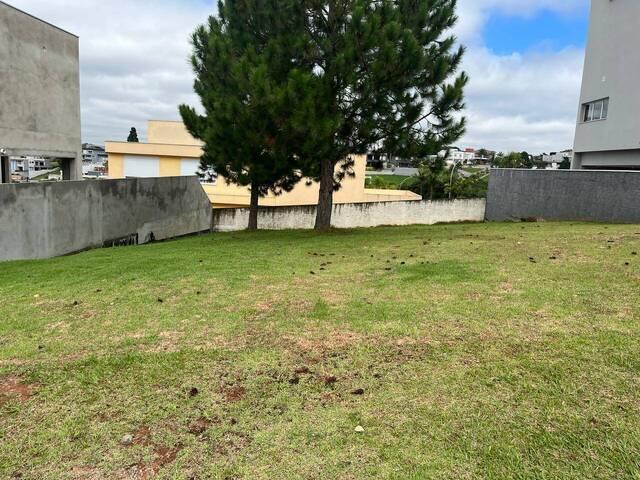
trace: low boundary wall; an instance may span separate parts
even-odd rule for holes
[[[508,221],[530,219],[568,221],[588,221],[608,223],[640,223],[640,172],[628,171],[562,170],[538,170],[494,169],[491,173],[488,193],[486,218],[490,221]]]
[[[332,226],[338,228],[361,228],[391,225],[395,226],[460,222],[467,221],[482,222],[485,217],[485,199],[474,199],[472,200],[385,202],[349,204],[339,204],[334,206],[332,221]],[[292,207],[272,207],[260,209],[258,223],[260,229],[269,230],[300,229],[313,229],[316,215],[316,206],[294,206]],[[248,226],[249,209],[218,209],[213,212],[212,230],[223,232],[244,230]]]
[[[125,244],[139,244],[211,230],[211,205],[196,176],[164,178],[88,181],[0,185],[0,261],[23,259],[37,259],[58,256],[98,247]]]

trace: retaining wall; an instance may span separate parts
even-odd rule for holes
[[[630,171],[562,170],[538,170],[494,169],[491,173],[488,193],[486,218],[490,221],[502,221],[532,219],[568,221],[589,221],[609,223],[640,223],[640,172]]]
[[[140,244],[210,230],[211,222],[211,205],[196,176],[162,178],[65,182],[31,184],[10,184],[0,185],[0,260],[34,259],[54,257],[93,248],[121,244]]]
[[[348,204],[339,204],[334,206],[332,221],[332,226],[338,228],[347,228],[372,227],[388,225],[400,226],[405,225],[430,224],[469,221],[483,221],[485,216],[485,199],[475,199],[474,200],[430,201],[385,202]],[[299,229],[313,229],[317,210],[315,206],[295,206],[293,207],[277,207],[263,208],[259,211],[258,228],[268,230]],[[247,229],[249,209],[218,209],[213,212],[212,230],[217,231],[237,231]]]

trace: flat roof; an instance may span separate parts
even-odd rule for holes
[[[62,32],[72,36],[76,38],[80,38],[78,36],[53,24],[35,16],[16,7],[5,2],[0,0],[0,4],[8,7],[23,14],[32,18],[40,22],[50,26]]]

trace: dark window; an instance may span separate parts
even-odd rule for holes
[[[608,117],[609,103],[609,98],[605,98],[592,102],[587,103],[583,105],[583,122],[588,122],[602,120],[606,119]]]

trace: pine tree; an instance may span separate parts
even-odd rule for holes
[[[304,100],[299,102],[301,123],[296,125],[305,131],[303,144],[295,146],[299,158],[305,162],[305,174],[318,180],[320,185],[316,230],[330,229],[334,192],[351,169],[350,155],[363,154],[374,148],[412,158],[424,158],[455,142],[465,132],[465,120],[455,115],[463,109],[463,91],[468,79],[464,72],[456,76],[464,51],[449,32],[458,20],[455,13],[457,0],[299,0],[304,9],[306,47],[299,58],[305,74],[299,77],[299,85],[306,85],[300,93]]]
[[[128,142],[133,143],[137,143],[139,142],[136,128],[134,127],[132,127],[129,134],[127,141]]]
[[[302,177],[297,157],[289,146],[299,143],[298,130],[290,127],[290,119],[294,117],[295,92],[290,85],[295,73],[295,63],[290,61],[301,48],[299,42],[305,39],[300,29],[304,27],[298,0],[225,0],[219,2],[217,16],[210,17],[207,24],[197,28],[192,38],[193,47],[192,64],[196,75],[195,88],[204,109],[204,115],[198,114],[194,108],[182,104],[179,111],[190,134],[204,142],[204,153],[201,160],[203,169],[213,168],[229,182],[250,187],[251,195],[249,229],[257,229],[259,198],[271,192],[275,194],[291,190]]]

